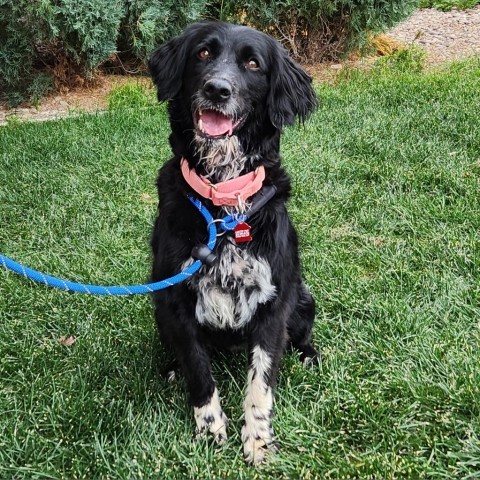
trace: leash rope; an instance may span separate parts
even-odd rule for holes
[[[197,259],[188,267],[178,274],[161,281],[147,284],[124,286],[108,286],[92,285],[73,282],[48,275],[25,266],[5,256],[0,253],[0,264],[7,269],[34,281],[56,288],[69,291],[99,295],[112,296],[144,294],[168,288],[189,278],[199,271],[203,264],[211,265],[215,260],[215,255],[212,253],[215,247],[218,234],[216,223],[219,223],[220,228],[225,232],[234,229],[238,224],[244,222],[262,208],[275,194],[277,189],[274,185],[265,186],[256,194],[247,215],[228,215],[221,219],[214,219],[206,207],[197,199],[189,195],[187,197],[205,219],[209,236],[207,245],[197,245],[192,250],[192,256]]]
[[[27,267],[5,256],[0,254],[0,262],[5,268],[34,281],[63,290],[99,295],[114,296],[143,294],[150,293],[170,287],[187,279],[196,274],[203,264],[201,260],[197,260],[191,265],[178,274],[158,282],[148,284],[124,286],[109,286],[91,285],[73,282],[48,275]],[[213,218],[209,211],[198,199],[188,196],[189,201],[194,205],[204,218],[207,224],[208,232],[209,236],[207,244],[208,248],[213,251],[216,245],[217,229]],[[234,228],[239,221],[229,216],[222,219],[221,228],[225,230],[230,230]]]

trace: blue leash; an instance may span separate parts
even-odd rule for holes
[[[65,290],[83,293],[114,296],[125,295],[132,295],[150,293],[170,287],[181,282],[194,275],[202,267],[202,261],[198,260],[181,272],[173,276],[161,281],[149,284],[125,286],[105,286],[91,285],[73,282],[48,275],[42,273],[24,266],[16,262],[5,256],[0,254],[0,264],[6,268],[37,282],[60,289]],[[247,216],[240,216],[238,217],[230,215],[220,220],[214,220],[207,208],[198,200],[188,195],[188,198],[191,202],[199,211],[202,215],[207,223],[209,236],[207,244],[208,248],[207,253],[211,253],[215,249],[217,234],[217,229],[215,223],[219,221],[223,230],[232,230],[241,221],[245,221]],[[206,255],[202,254],[198,256],[203,259]]]

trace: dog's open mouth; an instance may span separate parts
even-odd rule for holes
[[[237,120],[223,113],[213,109],[207,109],[203,110],[198,110],[195,115],[195,121],[198,132],[204,137],[213,138],[218,138],[226,136],[232,136],[234,132],[243,122],[243,117]]]

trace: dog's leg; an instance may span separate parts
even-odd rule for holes
[[[219,395],[211,371],[210,359],[206,347],[198,336],[197,328],[183,318],[186,313],[181,309],[174,315],[165,305],[157,306],[156,315],[162,341],[172,349],[181,371],[185,379],[190,402],[193,407],[196,426],[196,437],[204,437],[210,432],[218,444],[224,443],[227,438],[226,428],[227,424],[227,419],[221,407]]]
[[[186,382],[191,404],[193,405],[196,425],[196,432],[197,438],[204,438],[208,433],[212,434],[217,444],[223,444],[227,438],[227,418],[221,407],[219,394],[212,376],[208,354],[204,346],[198,342],[185,339],[181,348],[176,350],[176,356],[181,366]]]
[[[301,282],[299,287],[297,304],[288,321],[287,327],[291,345],[292,347],[300,352],[300,361],[305,365],[314,364],[319,362],[319,355],[317,351],[312,345],[311,340],[312,329],[315,315],[315,303],[313,297],[308,291],[303,282]]]
[[[269,329],[270,336],[269,340],[255,339],[259,343],[254,344],[250,352],[250,362],[248,374],[248,385],[244,405],[245,423],[242,429],[242,437],[244,456],[248,463],[256,464],[264,461],[268,449],[275,449],[272,424],[274,402],[274,389],[280,361],[283,351],[285,334],[279,327],[278,330]]]

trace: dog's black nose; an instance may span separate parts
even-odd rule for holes
[[[211,79],[206,82],[203,89],[206,97],[213,102],[218,103],[227,101],[231,97],[232,91],[231,85],[225,80],[219,79]]]

